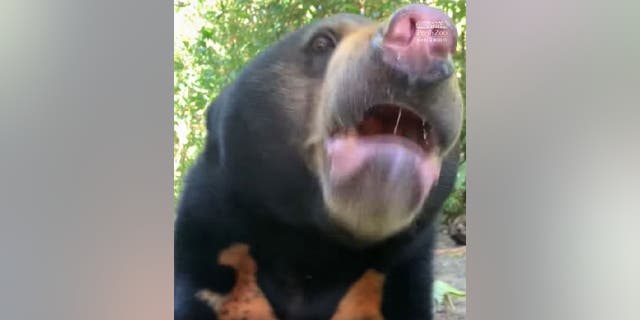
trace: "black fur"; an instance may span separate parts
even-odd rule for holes
[[[258,281],[279,319],[329,319],[349,286],[369,268],[374,268],[386,274],[383,302],[383,313],[386,320],[431,319],[431,267],[437,212],[452,188],[457,166],[456,151],[444,161],[438,186],[430,194],[422,214],[408,230],[376,245],[361,247],[350,245],[328,220],[317,177],[302,159],[298,147],[303,140],[307,124],[294,122],[283,111],[283,107],[275,95],[278,75],[265,71],[276,62],[301,65],[307,77],[321,79],[329,56],[310,56],[303,42],[313,30],[311,26],[290,35],[253,60],[234,83],[225,89],[210,107],[207,121],[208,135],[205,149],[189,172],[179,206],[175,229],[175,320],[215,319],[212,309],[194,298],[194,293],[203,288],[222,293],[228,292],[233,284],[233,270],[217,265],[218,252],[235,242],[248,243],[258,266]],[[307,101],[308,105],[299,108],[314,108],[314,101]]]

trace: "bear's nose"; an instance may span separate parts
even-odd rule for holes
[[[392,65],[405,72],[419,76],[429,72],[431,67],[435,61],[448,59],[449,55],[454,53],[456,48],[456,30],[452,20],[442,11],[425,5],[416,4],[402,7],[393,14],[383,33],[382,46],[384,61],[388,64]]]

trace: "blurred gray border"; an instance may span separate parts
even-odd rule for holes
[[[2,3],[0,17],[0,59],[2,66],[0,73],[0,127],[1,155],[0,178],[0,319],[173,319],[173,184],[172,180],[173,124],[173,3],[169,1],[146,0],[136,1],[24,1],[10,0]]]
[[[0,63],[0,140],[1,144],[0,189],[0,311],[2,319],[172,319],[172,23],[173,9],[170,1],[11,1],[3,3],[0,21]],[[637,5],[617,2],[594,4],[582,1],[488,1],[468,2],[468,128],[468,318],[473,320],[638,319],[640,252],[638,197],[638,75]]]
[[[640,299],[640,212],[637,205],[640,149],[638,87],[638,5],[621,1],[468,1],[467,66],[467,240],[469,244],[467,262],[468,320],[640,319],[637,304]]]

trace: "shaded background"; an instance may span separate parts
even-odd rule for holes
[[[174,55],[174,182],[175,188],[174,197],[179,198],[184,176],[204,145],[206,132],[205,123],[205,110],[224,86],[233,81],[243,66],[260,52],[289,32],[296,30],[302,26],[316,20],[339,13],[350,13],[363,15],[381,21],[390,17],[393,12],[406,4],[420,2],[439,8],[453,18],[458,31],[457,53],[454,57],[457,74],[464,98],[466,79],[465,59],[466,51],[466,2],[462,0],[403,1],[391,0],[350,0],[310,1],[298,0],[274,1],[270,0],[252,1],[177,0],[174,5],[175,14],[174,33],[175,50]],[[464,163],[465,159],[466,136],[464,128],[460,139],[462,147],[462,164],[455,190],[445,206],[445,217],[453,218],[464,213],[466,167]]]

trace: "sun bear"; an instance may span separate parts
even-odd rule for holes
[[[188,173],[175,224],[175,320],[228,319],[221,311],[242,308],[233,318],[252,320],[287,319],[432,319],[432,258],[439,211],[455,181],[459,152],[457,145],[462,125],[462,101],[451,56],[456,50],[456,29],[451,19],[439,10],[422,5],[409,5],[398,10],[382,24],[357,15],[342,14],[320,20],[285,36],[247,64],[236,80],[222,91],[208,109],[206,146]]]

